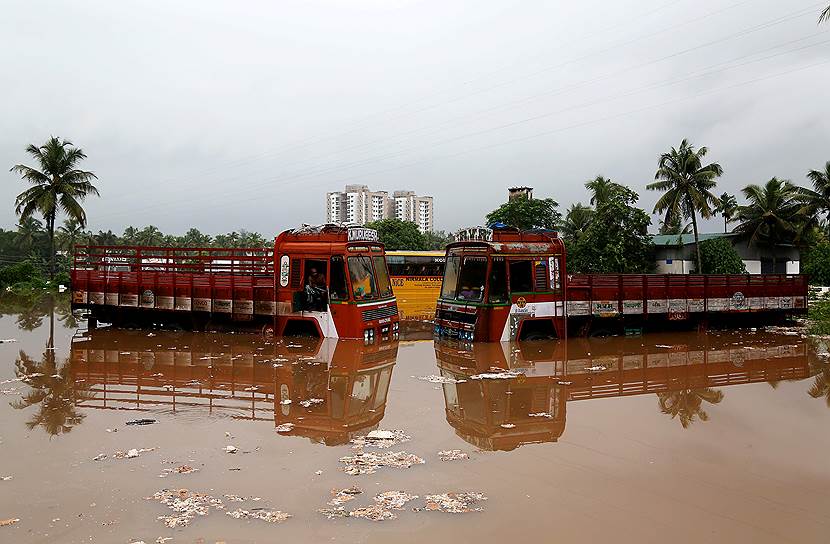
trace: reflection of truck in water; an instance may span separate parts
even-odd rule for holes
[[[449,245],[441,291],[435,314],[435,332],[438,336],[456,338],[466,341],[500,341],[566,337],[570,335],[601,335],[634,331],[726,325],[746,326],[752,323],[780,321],[794,314],[807,313],[807,276],[786,274],[749,275],[592,274],[567,274],[565,243],[552,231],[523,231],[507,228],[493,230],[480,228],[460,233],[460,240]]]
[[[125,246],[79,246],[75,248],[72,272],[73,307],[88,311],[92,327],[99,321],[138,327],[165,324],[191,329],[226,327],[260,329],[269,336],[301,334],[329,338],[359,338],[369,343],[392,340],[398,333],[398,310],[387,270],[383,249],[374,230],[327,225],[322,227],[308,227],[282,232],[270,248],[188,248]]]
[[[362,341],[329,339],[295,339],[271,343],[246,335],[205,334],[161,332],[151,338],[138,331],[99,329],[73,339],[70,356],[73,383],[84,389],[84,395],[78,395],[78,406],[95,409],[192,412],[293,425],[285,434],[305,437],[329,445],[344,444],[354,436],[374,429],[384,416],[390,381],[399,345],[395,341],[366,346]]]
[[[685,426],[701,409],[700,396],[710,388],[744,384],[809,378],[811,374],[810,347],[804,339],[759,333],[752,337],[751,350],[738,335],[698,336],[690,344],[688,335],[657,333],[649,345],[644,345],[642,338],[594,339],[576,339],[555,343],[485,343],[467,344],[449,340],[436,340],[435,351],[441,376],[448,379],[443,388],[447,421],[462,439],[484,450],[511,450],[521,445],[556,441],[565,432],[567,403],[582,400],[650,394],[658,395],[660,408],[677,416]],[[509,370],[514,376],[498,379],[472,379],[476,375]],[[713,396],[722,398],[723,393],[715,391]]]

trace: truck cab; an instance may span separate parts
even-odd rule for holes
[[[459,232],[459,240],[447,246],[445,268],[440,296],[436,308],[434,333],[439,337],[457,338],[462,341],[501,341],[564,338],[566,334],[565,299],[566,284],[564,244],[555,231],[541,230],[523,231],[513,228],[490,229],[484,228],[472,228]]]
[[[383,245],[378,242],[377,230],[362,228],[347,228],[328,225],[321,227],[310,227],[285,231],[278,236],[275,243],[276,299],[277,308],[274,332],[281,335],[307,334],[331,338],[362,338],[367,344],[398,338],[398,310],[387,268]]]

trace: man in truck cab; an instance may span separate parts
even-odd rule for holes
[[[305,282],[305,290],[307,297],[307,301],[308,309],[312,311],[325,311],[328,302],[326,278],[325,274],[319,272],[316,267],[311,267]]]

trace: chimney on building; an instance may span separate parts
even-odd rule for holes
[[[530,200],[533,198],[532,192],[534,188],[525,186],[517,186],[508,188],[509,194],[509,201],[524,197]]]

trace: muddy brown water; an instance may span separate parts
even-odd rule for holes
[[[367,346],[357,342],[284,339],[269,343],[253,335],[235,334],[99,330],[91,334],[67,312],[66,300],[0,303],[0,338],[17,340],[1,344],[0,393],[0,477],[12,477],[0,482],[0,520],[20,518],[16,523],[0,527],[1,542],[154,542],[161,537],[170,542],[506,542],[518,537],[541,542],[825,542],[830,530],[830,369],[822,342],[793,331],[658,334],[636,337],[539,343],[462,345],[422,340]],[[262,500],[238,503],[225,499],[226,510],[264,508],[292,514],[283,524],[233,518],[216,509],[172,530],[156,518],[173,513],[148,497],[159,490],[182,488],[221,498],[227,493]],[[408,469],[385,467],[372,474],[349,476],[338,459],[356,453],[349,441],[375,430],[404,430],[411,440],[377,452],[406,451],[426,460]],[[329,520],[317,512],[331,497],[331,490],[355,485],[364,492],[343,506],[348,511],[371,504],[374,494],[395,489],[419,496],[386,522],[347,518]],[[483,492],[482,511],[456,514],[412,510],[423,506],[425,495],[450,492]],[[441,462],[436,452],[458,449],[470,458]],[[114,459],[114,452],[154,447],[135,458]],[[166,470],[186,464],[199,471],[160,477]],[[125,425],[134,419],[155,419],[153,425]],[[275,428],[288,422],[294,427],[282,435]]]

